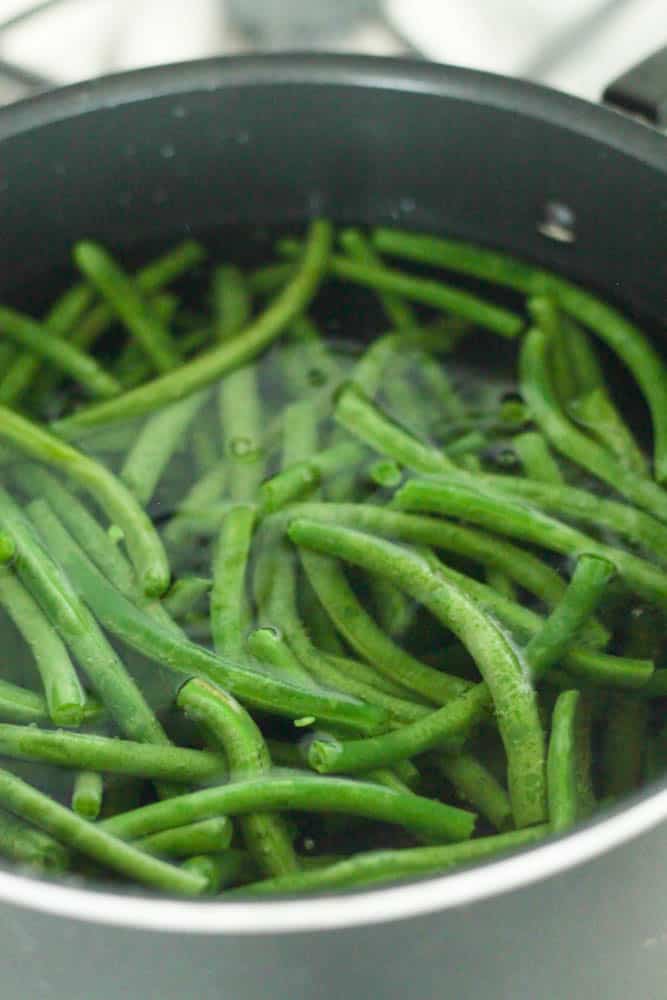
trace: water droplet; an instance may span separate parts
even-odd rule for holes
[[[315,840],[311,837],[305,837],[303,841],[303,849],[308,852],[313,852],[315,848],[316,844]]]
[[[261,449],[254,440],[248,437],[238,437],[229,442],[229,452],[233,458],[246,462],[252,462],[258,460],[261,455]]]
[[[565,204],[557,201],[549,201],[544,207],[544,217],[537,227],[541,235],[558,242],[573,243],[576,239],[576,216],[573,210]]]
[[[174,145],[169,143],[163,145],[160,149],[160,155],[165,159],[170,159],[174,157],[176,151]]]
[[[172,116],[177,119],[184,119],[187,115],[187,111],[184,106],[179,104],[180,105],[175,105],[172,109]]]
[[[246,130],[242,130],[236,135],[236,140],[239,145],[247,145],[250,139],[250,133]]]
[[[399,206],[402,213],[406,215],[410,214],[415,211],[416,206],[416,202],[414,198],[409,197],[405,197],[400,200]]]
[[[130,143],[126,145],[124,152],[127,159],[131,159],[135,157],[137,152],[136,144]]]
[[[62,162],[56,162],[54,165],[54,171],[56,175],[60,176],[64,176],[66,173],[66,165]]]

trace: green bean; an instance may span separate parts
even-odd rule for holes
[[[288,534],[293,542],[345,559],[374,572],[386,575],[438,617],[466,646],[484,677],[494,702],[499,727],[508,757],[508,777],[513,811],[517,827],[539,822],[545,811],[544,742],[534,692],[527,679],[524,666],[500,629],[465,593],[441,577],[434,575],[419,555],[382,540],[352,530],[300,519],[291,523]]]
[[[432,279],[419,278],[385,266],[376,266],[333,254],[329,261],[329,268],[332,276],[368,287],[378,292],[398,295],[408,300],[423,304],[466,319],[510,339],[522,332],[523,322],[519,316],[480,297]],[[292,257],[297,250],[297,246],[284,242],[281,248]]]
[[[588,292],[562,278],[535,268],[505,254],[488,250],[469,244],[378,228],[373,234],[373,245],[381,252],[393,253],[423,262],[444,267],[526,292],[540,293],[547,292],[553,295],[563,311],[588,327],[622,359],[639,384],[649,404],[654,428],[654,458],[656,479],[662,483],[667,474],[667,369],[659,355],[639,329],[616,310]]]
[[[452,785],[460,799],[469,803],[492,823],[497,830],[502,832],[512,827],[512,808],[506,791],[489,770],[471,753],[462,752],[458,754],[440,754],[435,759],[436,767]]]
[[[548,365],[553,381],[555,391],[561,405],[565,407],[576,394],[576,377],[570,365],[564,347],[564,334],[561,315],[554,299],[549,294],[529,296],[526,305],[535,325],[542,331],[549,341]]]
[[[296,585],[296,572],[288,552],[276,561],[271,582],[270,594],[266,600],[259,602],[270,624],[276,623],[296,656],[308,673],[324,686],[351,696],[356,696],[371,704],[381,706],[396,720],[415,719],[423,714],[423,708],[403,698],[398,698],[366,683],[353,674],[345,666],[341,669],[336,660],[322,653],[312,644],[302,623],[297,608]]]
[[[601,543],[566,524],[506,495],[494,494],[490,496],[456,482],[411,480],[402,487],[395,499],[398,506],[405,509],[436,512],[453,516],[459,516],[487,528],[560,553],[568,557],[585,554],[596,555],[612,563],[629,586],[647,599],[663,607],[667,605],[667,576],[649,563],[624,550]]]
[[[189,427],[206,401],[208,393],[202,391],[170,405],[147,420],[126,457],[120,473],[121,480],[142,506],[148,505],[168,464],[181,443]]]
[[[311,398],[305,398],[289,405],[284,409],[282,456],[282,470],[289,469],[290,467],[309,460],[318,449],[318,428],[317,407],[315,401]]]
[[[400,793],[377,785],[349,779],[313,776],[299,773],[289,773],[236,782],[192,793],[149,805],[102,821],[98,827],[122,838],[136,838],[202,819],[221,815],[232,816],[258,812],[277,812],[288,810],[311,812],[339,813],[392,823],[437,841],[464,840],[471,836],[475,817],[470,812],[410,793]]]
[[[373,267],[383,267],[383,262],[370,243],[360,230],[350,228],[342,231],[339,235],[339,242],[348,256],[357,262],[364,263]],[[399,296],[391,292],[379,292],[378,299],[390,323],[397,329],[412,329],[418,325],[414,312],[407,302]]]
[[[92,290],[84,285],[75,285],[58,299],[45,318],[44,323],[50,337],[62,339],[66,338],[73,327],[90,304],[93,297]],[[22,399],[32,383],[42,364],[42,358],[31,350],[18,353],[9,366],[1,366],[4,375],[0,383],[0,403],[7,405],[14,405]]]
[[[0,307],[0,333],[7,337],[20,346],[55,365],[82,385],[92,397],[107,399],[117,396],[122,389],[115,379],[101,368],[97,362],[58,336],[52,336],[48,327],[27,316],[5,307]]]
[[[20,486],[33,498],[43,498],[58,512],[64,523],[98,567],[120,591],[129,596],[134,596],[136,588],[132,568],[104,529],[83,504],[64,487],[55,477],[39,466],[22,464],[13,470],[13,476]]]
[[[167,328],[162,324],[136,284],[101,246],[89,241],[81,241],[74,247],[74,259],[80,270],[92,283],[142,347],[158,372],[167,372],[176,367],[181,360],[180,353]]]
[[[47,703],[43,697],[32,691],[0,679],[0,720],[17,723],[34,723],[48,721],[50,717]],[[101,706],[94,700],[90,698],[85,701],[82,722],[93,721],[98,719],[102,712]]]
[[[247,276],[247,288],[252,294],[261,295],[271,295],[280,291],[294,276],[297,266],[292,262],[278,262],[273,264],[261,266]]]
[[[646,701],[628,694],[618,693],[612,697],[608,710],[602,750],[601,764],[604,794],[615,797],[626,795],[637,788],[641,778],[643,753],[645,744],[648,719],[648,710]]]
[[[571,582],[562,599],[540,630],[525,647],[524,653],[534,678],[538,678],[560,659],[600,603],[615,572],[613,564],[599,557],[584,554],[578,560]]]
[[[67,869],[69,860],[67,852],[64,847],[51,837],[13,817],[3,812],[0,815],[0,855],[19,864],[28,866],[54,875],[62,873]]]
[[[225,817],[216,817],[183,826],[170,829],[136,840],[134,846],[147,853],[170,858],[187,858],[197,855],[214,854],[228,849],[231,843],[233,830],[230,820]]]
[[[520,355],[520,375],[523,394],[533,414],[534,418],[546,436],[556,448],[568,458],[611,486],[616,491],[663,521],[667,520],[667,494],[656,483],[640,477],[618,461],[608,452],[575,428],[562,413],[553,392],[546,363],[548,342],[541,330],[533,329],[525,336]],[[667,449],[664,460],[667,465]]]
[[[243,637],[242,633],[244,610],[246,604],[245,589],[246,570],[255,520],[255,510],[248,506],[235,506],[225,516],[217,543],[213,566],[213,584],[210,600],[210,619],[215,648],[217,652],[239,657],[243,646]]]
[[[597,529],[605,529],[614,535],[618,535],[641,547],[657,559],[665,563],[667,558],[664,553],[667,549],[667,528],[650,515],[627,504],[607,499],[583,489],[563,484],[537,482],[536,480],[502,475],[485,474],[477,477],[476,486],[492,489],[529,502],[545,511],[553,512],[563,517],[583,522]]]
[[[0,754],[15,759],[39,761],[73,769],[123,774],[176,782],[203,782],[224,777],[227,770],[224,759],[220,755],[173,746],[167,743],[161,745],[58,730],[43,730],[36,727],[0,724]]]
[[[170,573],[164,549],[147,515],[138,505],[127,489],[109,470],[46,431],[0,405],[0,437],[29,457],[61,470],[88,491],[113,522],[121,528],[143,589],[148,596],[160,596],[168,588]]]
[[[359,731],[374,731],[383,724],[387,714],[377,707],[322,692],[307,691],[243,667],[236,661],[218,655],[167,630],[117,591],[93,566],[63,528],[56,516],[43,505],[39,510],[40,526],[48,535],[52,551],[102,624],[125,643],[171,670],[190,676],[201,676],[226,689],[243,701],[256,708],[294,718],[312,715],[324,722],[345,724]]]
[[[304,461],[289,467],[264,482],[258,491],[262,514],[267,515],[273,513],[317,487],[321,481],[343,469],[349,468],[360,462],[364,454],[364,449],[354,442],[344,441],[324,450]]]
[[[54,424],[55,430],[64,437],[78,434],[82,429],[103,423],[129,419],[190,395],[235,368],[250,361],[278,337],[292,318],[303,311],[318,288],[328,259],[331,239],[331,225],[323,220],[316,220],[311,224],[302,261],[294,278],[267,308],[241,334],[179,367],[176,371],[164,375],[115,399],[112,406],[100,405],[92,406]]]
[[[125,390],[138,384],[146,378],[150,377],[154,369],[152,362],[147,356],[141,345],[131,334],[114,366],[113,373]],[[180,304],[178,297],[168,292],[154,296],[151,303],[152,308],[159,321],[167,327],[171,325]],[[179,339],[179,349],[184,353],[182,339]]]
[[[454,467],[452,461],[441,452],[431,446],[425,445],[393,423],[376,408],[360,391],[356,386],[350,384],[339,396],[334,418],[351,433],[379,452],[416,471],[424,473],[445,473]]]
[[[563,832],[571,827],[576,821],[578,813],[576,751],[576,716],[580,695],[577,690],[563,691],[558,697],[553,713],[547,763],[549,814],[550,827],[555,832]]]
[[[13,574],[0,571],[0,603],[10,617],[32,651],[41,679],[48,707],[49,716],[56,725],[77,726],[82,723],[86,698],[80,682],[64,644],[31,595]]]
[[[383,632],[366,612],[355,595],[338,563],[334,559],[301,549],[300,556],[310,582],[326,610],[348,643],[359,653],[381,674],[436,704],[445,704],[470,686],[468,682],[434,669],[420,662],[398,646]]]
[[[222,382],[219,392],[219,403],[226,458],[229,466],[229,490],[232,500],[248,503],[254,499],[264,475],[263,420],[256,371],[253,366],[244,366],[230,373]]]
[[[575,717],[575,755],[577,815],[577,819],[587,819],[595,809],[595,795],[593,787],[592,761],[593,719],[593,697],[588,693],[583,692],[580,697]]]
[[[102,806],[104,787],[103,776],[93,771],[85,770],[79,772],[76,776],[72,796],[72,810],[78,815],[86,819],[93,820],[98,819]]]
[[[526,477],[551,485],[563,485],[563,477],[559,468],[549,449],[544,437],[538,432],[528,431],[516,436],[513,440],[512,444],[522,464]]]
[[[294,875],[253,883],[234,891],[234,895],[270,895],[326,891],[333,889],[357,887],[415,877],[435,877],[453,868],[479,862],[536,844],[548,834],[548,827],[544,825],[476,839],[444,847],[422,847],[366,852],[324,868],[307,870]]]
[[[30,525],[14,507],[7,495],[0,491],[0,515],[6,522],[11,519],[12,529],[19,540],[20,557],[17,563],[17,571],[22,581],[32,593],[89,678],[104,704],[126,734],[145,742],[167,742],[166,736],[142,694],[82,601],[74,591],[68,579],[57,564],[52,561],[40,544]],[[27,509],[34,524],[38,523],[43,531],[43,521],[49,514],[47,505],[37,500]]]
[[[302,516],[366,531],[399,541],[422,545],[429,545],[446,550],[503,571],[520,585],[549,605],[556,604],[566,589],[558,574],[530,553],[493,536],[436,518],[403,513],[366,504],[332,503],[322,504],[302,503],[287,511],[285,517]]]
[[[234,336],[244,328],[249,320],[252,312],[251,303],[246,282],[241,272],[237,267],[227,265],[216,268],[213,275],[212,292],[214,312],[216,318],[215,331],[217,338],[223,341]]]
[[[213,583],[210,579],[193,576],[180,578],[174,583],[162,602],[164,608],[171,617],[177,620],[185,618],[205,595],[209,594]]]
[[[276,628],[266,626],[254,630],[247,639],[246,646],[249,652],[261,662],[267,663],[277,668],[281,677],[290,680],[302,686],[310,687],[312,683],[310,675],[280,634]]]
[[[190,518],[222,498],[228,478],[228,466],[226,460],[221,460],[212,465],[193,485],[178,506],[176,513],[169,522],[165,529],[164,536],[167,543],[173,546],[177,546],[186,540],[190,533],[191,523]]]
[[[85,820],[5,770],[0,770],[0,803],[20,817],[33,823],[57,839],[110,868],[143,883],[171,892],[188,895],[196,895],[202,892],[205,884],[202,878],[147,855],[102,829],[100,824],[93,824]]]
[[[191,719],[204,723],[223,748],[229,762],[231,778],[235,781],[267,775],[273,766],[261,732],[248,713],[227,693],[200,679],[192,679],[182,687],[177,698],[177,703]],[[285,824],[279,816],[257,812],[244,816],[240,822],[247,848],[261,870],[270,877],[286,874],[298,870],[299,866]]]
[[[326,654],[340,672],[347,674],[369,685],[396,697],[415,701],[421,705],[422,700],[402,685],[379,672],[371,665],[344,655],[330,653],[325,650]]]

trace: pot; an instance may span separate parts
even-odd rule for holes
[[[667,320],[667,144],[658,131],[628,117],[536,86],[469,71],[402,61],[299,55],[241,58],[146,70],[75,87],[24,102],[0,112],[0,212],[3,252],[0,297],[37,307],[40,290],[66,269],[70,244],[87,234],[123,251],[228,224],[298,224],[317,212],[342,222],[395,224],[449,234],[509,250],[590,286],[642,320],[659,338]],[[667,967],[667,785],[659,784],[575,832],[513,857],[437,879],[316,899],[245,903],[187,902],[95,891],[0,871],[0,964],[5,1000],[116,1000],[120,998],[282,1000],[451,995],[470,999],[488,996],[518,1000],[662,998]],[[635,112],[659,116],[657,61],[638,105],[636,76],[615,87]]]

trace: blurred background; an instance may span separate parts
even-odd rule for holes
[[[497,0],[180,0],[0,0],[0,102],[5,103],[20,97],[31,88],[43,88],[134,67],[221,54],[284,49],[321,49],[385,55],[406,54],[533,79],[586,98],[597,99],[605,83],[667,41],[667,0]]]

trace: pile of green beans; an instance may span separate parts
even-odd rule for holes
[[[49,878],[123,882],[171,894],[228,898],[323,892],[446,873],[560,835],[667,770],[667,491],[667,368],[646,334],[613,307],[565,279],[495,251],[434,236],[390,230],[340,230],[317,218],[299,238],[278,233],[235,256],[191,240],[135,270],[90,239],[72,248],[77,281],[35,318],[13,301],[0,308],[0,342],[7,362],[0,378],[0,856]],[[643,394],[652,419],[652,435],[620,405],[605,372],[609,350]]]

